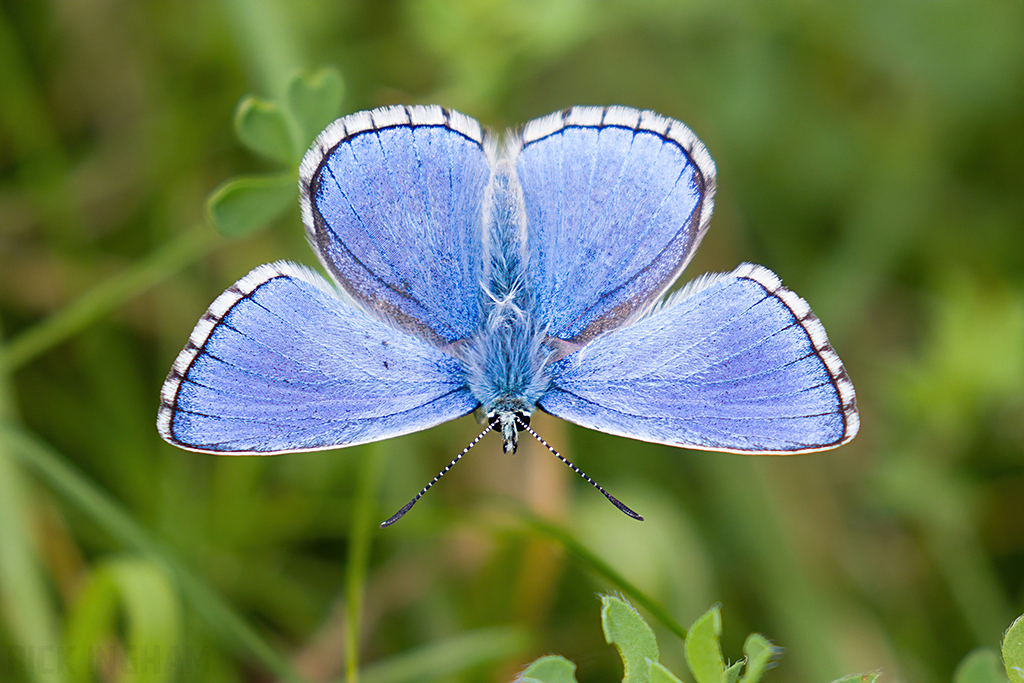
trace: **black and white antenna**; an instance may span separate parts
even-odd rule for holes
[[[628,516],[641,522],[644,518],[622,503],[552,447],[529,426],[524,419],[516,415],[515,420],[520,431],[526,431],[568,467],[605,496],[615,507]],[[495,421],[491,423],[456,456],[425,486],[418,492],[414,498],[391,517],[380,524],[380,528],[385,528],[393,524],[403,517],[425,493],[447,473],[470,450],[491,430],[500,431],[499,422]]]
[[[564,457],[535,432],[530,426],[517,416],[516,420],[520,427],[521,431],[526,431],[573,471],[594,487],[606,497],[615,507],[628,516],[639,521],[643,521],[643,517],[622,503],[608,492],[571,462]]]
[[[424,494],[436,483],[470,450],[492,429],[494,425],[490,424],[476,437],[445,467],[407,504],[391,517],[380,524],[380,528],[385,528],[393,524],[403,517]]]

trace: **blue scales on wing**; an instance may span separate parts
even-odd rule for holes
[[[672,297],[659,309],[632,325],[605,334],[584,349],[555,363],[551,368],[553,386],[539,403],[547,412],[586,427],[641,440],[700,449],[746,453],[786,454],[830,449],[852,439],[859,426],[853,387],[821,324],[804,300],[783,287],[777,276],[761,266],[745,264],[727,275],[700,278]]]
[[[322,262],[346,292],[370,313],[439,345],[466,338],[480,325],[479,284],[482,267],[482,201],[492,170],[480,125],[472,118],[437,107],[411,107],[395,106],[350,115],[333,123],[320,135],[304,158],[300,171],[303,216],[310,239]]]
[[[304,268],[286,262],[260,266],[219,296],[196,326],[187,345],[176,360],[162,390],[158,426],[161,435],[170,442],[186,449],[227,454],[266,454],[349,446],[417,431],[466,414],[476,407],[454,359],[417,337],[395,329],[343,301],[323,278]]]
[[[553,337],[565,341],[570,350],[637,318],[667,290],[686,265],[706,230],[712,209],[716,169],[705,148],[685,125],[650,112],[626,108],[576,107],[526,124],[519,149],[512,149],[524,199],[530,255],[529,271],[537,303],[537,313]]]

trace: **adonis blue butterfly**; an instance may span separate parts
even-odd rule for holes
[[[270,454],[351,446],[421,430],[481,408],[490,429],[500,432],[506,452],[511,452],[537,408],[582,426],[635,439],[697,449],[754,454],[789,454],[834,448],[854,438],[859,425],[853,386],[809,305],[763,266],[744,264],[727,274],[704,275],[666,296],[707,230],[715,191],[715,166],[705,147],[683,123],[650,112],[621,107],[576,107],[535,120],[499,142],[470,117],[436,106],[393,106],[341,117],[320,134],[300,165],[301,208],[309,240],[333,282],[300,265],[283,262],[259,266],[218,297],[197,324],[163,386],[157,427],[164,440],[185,449],[222,454]],[[628,515],[640,517],[597,487]]]

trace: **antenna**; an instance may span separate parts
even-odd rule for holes
[[[476,437],[445,467],[407,504],[391,517],[380,524],[380,528],[385,528],[393,524],[403,517],[424,494],[436,483],[471,449],[490,431],[493,429],[493,425],[490,424]]]
[[[517,413],[514,417],[519,430],[527,432],[573,471],[604,495],[615,507],[628,516],[642,522],[644,518],[618,500],[551,446],[532,429]],[[445,475],[470,450],[489,432],[495,429],[496,421],[490,424],[476,437],[446,466],[425,486],[418,492],[414,498],[391,517],[380,524],[380,528],[385,528],[393,524],[403,517],[425,493]]]
[[[604,489],[596,482],[563,456],[551,446],[542,438],[523,420],[517,414],[515,418],[520,430],[526,431],[573,471],[593,486],[607,498],[615,507],[628,516],[639,521],[643,521],[643,517],[638,514],[618,500]]]

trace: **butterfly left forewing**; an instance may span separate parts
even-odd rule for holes
[[[485,137],[477,121],[439,106],[393,106],[349,115],[334,122],[318,137],[300,165],[301,208],[311,244],[334,279],[367,311],[439,346],[467,337],[480,325],[479,286],[482,269],[482,202],[491,174],[491,162]]]

